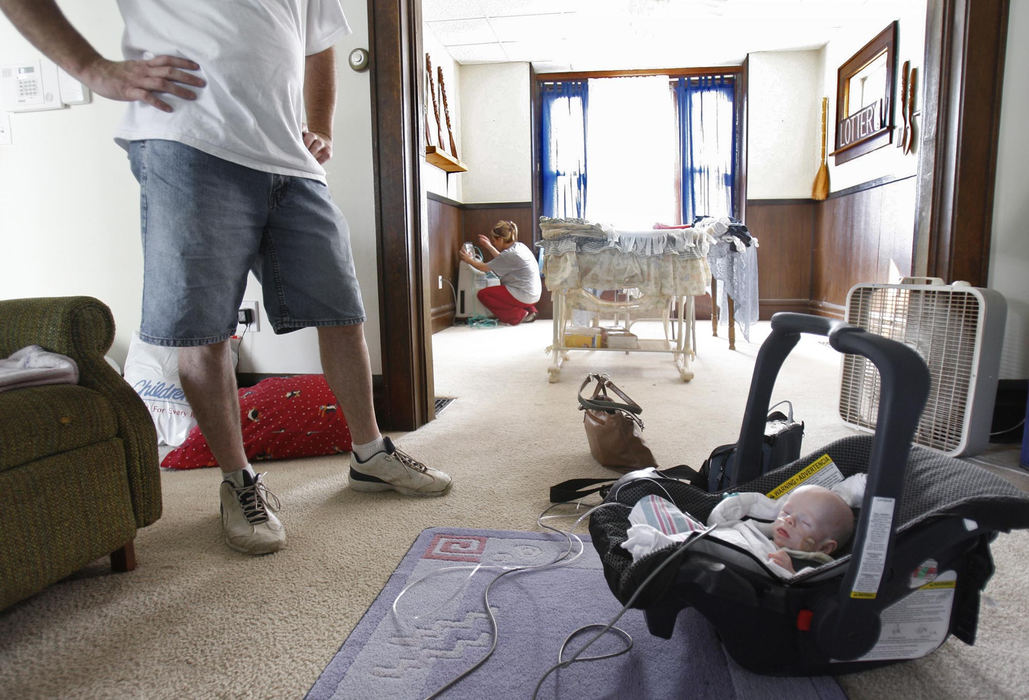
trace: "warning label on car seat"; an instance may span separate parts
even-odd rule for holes
[[[874,497],[872,501],[868,521],[868,525],[861,551],[860,565],[850,594],[850,598],[872,599],[876,597],[884,569],[892,526],[895,503],[895,498]]]
[[[829,488],[843,481],[844,477],[829,455],[825,454],[766,494],[769,498],[778,499],[801,484],[808,485],[817,485]]]
[[[931,582],[924,585],[882,611],[880,618],[881,623],[879,639],[870,651],[855,661],[907,659],[919,658],[932,652],[944,642],[949,631],[951,612],[955,591],[957,575],[955,571],[944,571]]]

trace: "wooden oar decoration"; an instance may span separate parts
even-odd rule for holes
[[[451,155],[456,159],[459,159],[450,118],[447,96],[444,81],[444,74],[441,67],[437,67],[439,84],[444,110],[446,125],[448,132]]]
[[[821,107],[821,162],[814,181],[812,191],[812,198],[816,200],[825,200],[829,193],[829,172],[826,159],[827,123],[827,108],[828,98],[823,97]]]
[[[431,59],[428,53],[426,55],[426,69],[428,78],[428,86],[431,96],[437,131],[438,140],[438,144],[442,149],[443,145],[442,129],[441,125],[435,85],[433,79]]]

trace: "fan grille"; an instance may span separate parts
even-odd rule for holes
[[[928,365],[931,377],[929,396],[914,437],[916,443],[951,453],[960,445],[968,423],[969,404],[974,390],[974,367],[977,359],[982,308],[980,299],[970,292],[946,288],[939,291],[928,289],[909,289],[893,286],[858,286],[853,289],[848,301],[847,322],[875,333],[904,343],[916,349]],[[877,370],[869,360],[861,356],[844,355],[839,414],[844,420],[864,428],[875,429],[881,381]]]

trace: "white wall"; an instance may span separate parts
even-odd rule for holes
[[[123,152],[111,139],[123,106],[95,95],[92,103],[49,112],[18,113],[10,115],[13,145],[0,147],[0,298],[83,294],[97,297],[112,307],[118,330],[111,356],[123,363],[131,332],[139,327],[142,265],[139,241],[138,190]],[[367,47],[367,13],[365,0],[342,0],[354,33],[337,44],[339,95],[334,138],[335,157],[328,167],[330,188],[351,224],[354,251],[369,317],[368,332],[373,371],[381,371],[378,325],[369,85],[369,73],[355,74],[346,64],[347,55],[353,47]],[[249,334],[241,353],[240,368],[244,371],[276,373],[319,372],[312,331],[277,337],[264,325],[260,334]],[[62,0],[61,5],[69,19],[106,57],[120,57],[121,20],[114,3],[93,3],[86,0]],[[4,18],[0,18],[0,64],[33,58],[39,55]],[[247,298],[260,298],[251,287]]]
[[[462,159],[470,170],[463,175],[463,201],[468,203],[521,202],[531,201],[531,173],[532,161],[529,63],[504,63],[461,66],[460,85],[463,132],[462,141],[464,152]]]
[[[1000,378],[1022,379],[1029,378],[1029,248],[1029,200],[1026,196],[1026,184],[1029,180],[1029,141],[1024,134],[1024,116],[1029,108],[1029,83],[1026,79],[1025,69],[1029,64],[1029,2],[1011,2],[1010,7],[1000,122],[989,277],[989,286],[1004,294],[1008,304],[1005,344],[1002,352]]]
[[[95,96],[91,104],[53,111],[10,114],[13,143],[0,149],[0,298],[73,295],[92,295],[111,306],[118,327],[113,357],[123,362],[131,333],[139,325],[142,279],[137,188],[124,151],[114,144],[111,137],[122,110],[120,105]],[[94,3],[79,0],[61,3],[67,15],[103,54],[110,56],[120,55],[121,22],[115,3]],[[37,59],[39,55],[4,18],[0,15],[0,63]]]
[[[748,199],[772,199],[809,198],[820,161],[820,114],[822,57],[820,51],[796,51],[792,52],[761,52],[750,54],[748,83],[747,194]]]
[[[901,67],[908,60],[912,69],[917,69],[916,87],[917,91],[915,109],[921,110],[924,81],[923,71],[925,28],[925,3],[898,3],[896,14],[869,17],[863,24],[847,26],[847,31],[828,43],[824,49],[824,64],[822,94],[829,97],[828,111],[830,127],[827,150],[831,152],[834,147],[833,122],[836,112],[837,69],[894,20],[899,20],[895,80],[893,91],[894,105],[893,109],[894,123],[899,126],[902,122],[900,108],[900,85]],[[917,148],[906,156],[898,146],[899,129],[894,132],[894,142],[837,166],[829,156],[830,188],[834,192],[886,176],[903,177],[917,173],[918,157]]]
[[[827,154],[833,151],[833,121],[835,116],[837,69],[894,19],[900,20],[897,70],[907,59],[921,73],[924,39],[925,3],[900,3],[898,14],[866,17],[861,23],[850,23],[820,51],[758,52],[750,54],[750,72],[748,86],[748,199],[809,198],[820,163],[821,133],[821,98],[828,97],[828,123]],[[917,154],[904,155],[893,143],[836,167],[833,157],[828,157],[831,191],[838,191],[883,177],[913,175],[917,169]],[[895,121],[900,121],[899,98],[895,110]],[[900,95],[897,84],[894,95]]]
[[[423,51],[431,58],[433,69],[433,86],[439,92],[438,77],[439,68],[443,70],[451,123],[460,161],[464,160],[460,81],[460,65],[455,63],[444,46],[440,43],[427,25],[423,25]],[[425,161],[423,153],[421,173],[423,191],[441,195],[456,201],[461,201],[463,183],[466,173],[449,173]],[[433,139],[438,142],[439,138],[430,93],[430,87],[426,79],[425,88],[426,103],[423,118],[427,118]],[[449,146],[444,107],[437,96],[437,106],[439,111],[440,123],[445,145]]]

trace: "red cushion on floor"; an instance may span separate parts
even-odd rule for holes
[[[350,452],[352,446],[351,434],[336,399],[323,375],[300,375],[265,379],[252,387],[239,389],[243,441],[246,454],[250,462]],[[163,467],[178,469],[218,466],[198,426],[194,427],[183,444],[167,454],[162,463]]]

